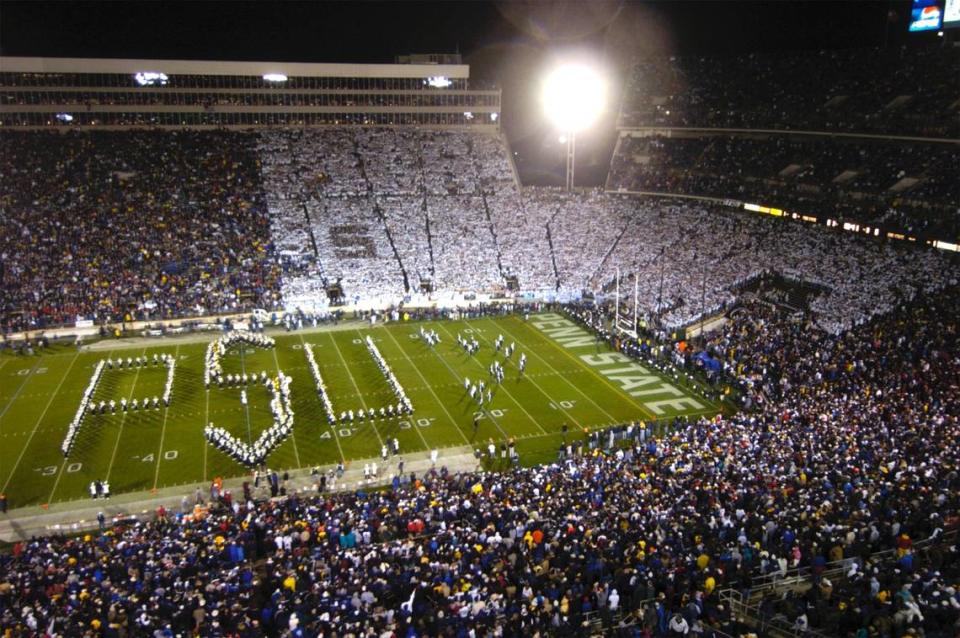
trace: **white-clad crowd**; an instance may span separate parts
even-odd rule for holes
[[[429,282],[439,291],[476,290],[504,287],[492,218],[503,219],[506,227],[510,204],[501,205],[493,193],[517,190],[502,142],[493,136],[449,132],[372,129],[368,130],[272,131],[261,133],[258,144],[273,236],[280,255],[286,259],[282,287],[286,303],[312,309],[326,304],[326,288],[339,282],[348,300],[395,300]]]
[[[912,300],[920,291],[935,292],[956,279],[956,272],[938,251],[879,243],[872,239],[796,223],[785,223],[751,214],[709,210],[698,204],[653,200],[637,204],[623,234],[603,263],[598,282],[609,291],[613,290],[617,265],[621,271],[621,303],[632,309],[635,276],[641,315],[661,313],[664,326],[670,329],[688,325],[734,301],[739,287],[763,274],[775,272],[792,279],[820,285],[824,291],[810,304],[815,320],[824,329],[835,334],[894,309],[899,302]]]
[[[275,245],[302,261],[285,271],[282,290],[287,304],[308,308],[327,305],[326,285],[340,283],[347,300],[396,301],[430,281],[436,299],[465,293],[502,291],[514,276],[520,290],[571,301],[586,293],[612,293],[616,269],[620,267],[622,301],[632,309],[634,288],[639,294],[638,310],[646,317],[656,316],[669,329],[689,325],[735,301],[740,286],[769,271],[824,288],[811,307],[820,326],[834,332],[859,324],[924,290],[935,291],[950,281],[950,270],[936,252],[897,247],[844,233],[691,202],[612,195],[598,189],[568,193],[555,188],[517,188],[505,144],[497,137],[482,134],[372,129],[359,131],[270,131],[260,134],[260,150]]]

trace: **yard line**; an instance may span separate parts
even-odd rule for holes
[[[206,482],[207,478],[207,449],[209,445],[204,430],[209,423],[209,401],[210,391],[208,387],[205,392],[205,407],[203,428],[201,428],[202,443],[203,449],[203,481]]]
[[[524,373],[522,376],[528,379],[540,392],[546,399],[569,418],[572,423],[576,424],[578,420],[558,401],[554,400],[534,379],[535,374],[528,374]],[[490,344],[489,339],[483,337],[482,333],[482,329],[475,329],[475,334],[478,334],[480,338]],[[507,365],[518,368],[511,359],[505,359]],[[562,377],[562,373],[553,368],[553,374]],[[467,325],[472,327],[469,321],[463,320]],[[540,430],[545,432],[541,426]],[[503,329],[504,333],[507,330]]]
[[[424,384],[436,400],[467,444],[472,446],[473,445],[463,432],[456,420],[447,409],[446,406],[436,393],[433,388],[410,357],[406,355],[406,351],[402,347],[399,342],[393,335],[388,327],[384,326],[385,330],[397,345],[398,348],[420,377]],[[439,357],[453,377],[459,381],[462,381],[441,355],[431,348],[431,350],[435,356]],[[506,435],[495,419],[491,415],[491,419],[506,439]]]
[[[545,341],[571,358],[580,366],[592,372],[594,376],[598,377],[605,383],[616,391],[618,395],[622,396],[638,407],[649,418],[654,418],[652,414],[609,382],[606,378],[592,370],[580,361],[556,345],[549,341],[544,336]],[[608,417],[613,420],[618,421],[615,417],[604,409],[586,393],[564,376],[559,375],[566,383]],[[532,355],[538,358],[552,370],[558,372],[547,360],[537,353],[536,349],[526,346]],[[505,328],[501,327],[501,329],[514,340],[518,341],[516,337]]]
[[[4,416],[19,395],[21,391],[33,374],[33,372],[39,365],[41,361],[41,357],[38,357],[37,361],[30,369],[30,373],[24,375],[24,379],[14,394],[9,400],[1,413],[0,411],[0,424]]]
[[[252,445],[253,441],[249,409],[249,404],[248,402],[244,404],[248,435],[248,445]],[[240,348],[241,360],[242,374],[246,375],[245,368],[245,344],[241,343]],[[245,390],[241,391],[245,393]]]
[[[337,430],[337,428],[331,425],[331,431],[333,431],[333,437],[336,443],[343,463],[346,464],[346,459],[344,454],[342,448]],[[303,337],[302,331],[300,331],[299,334],[302,349],[306,349],[307,345]],[[313,380],[311,375],[311,381]]]
[[[294,452],[297,465],[297,469],[301,469],[300,459],[296,443],[294,428],[291,426],[291,439],[293,443]],[[272,348],[278,375],[282,372],[281,371],[277,354],[276,347]],[[291,404],[292,406],[292,399]]]
[[[33,428],[17,459],[0,492],[6,492],[8,486],[27,450],[32,439],[45,415],[54,401],[58,394],[60,389],[80,354],[79,350],[71,361],[71,362],[45,407]]]
[[[332,331],[327,333],[333,343],[334,347],[345,367],[346,372],[358,394],[363,408],[366,412],[367,406],[362,394],[360,392],[358,385],[347,364],[338,345],[332,335]],[[381,447],[385,444],[371,418],[370,422],[379,442]]]
[[[47,501],[48,503],[52,502],[57,488],[64,472],[64,471],[68,464],[66,463],[67,457],[61,465],[53,487]],[[121,425],[114,451],[114,457],[119,444],[120,438],[122,434],[122,428],[127,414],[125,411],[121,419]],[[137,371],[128,401],[132,398],[137,378],[141,369],[138,366]],[[109,472],[112,467],[113,459],[111,459],[111,465],[108,469],[107,477],[105,480],[109,480]],[[107,354],[107,358],[115,351],[110,349]],[[143,348],[143,353],[145,354],[147,348]]]
[[[429,445],[419,428],[415,423],[412,423],[413,419],[412,418],[408,420],[411,422],[412,429],[416,431],[424,445],[425,449],[433,449],[433,446]],[[400,348],[399,344],[392,334],[387,329],[388,334],[395,343],[397,343],[397,347]]]
[[[109,483],[109,479],[119,446],[126,418],[129,413],[125,411],[121,419],[120,429],[108,469],[104,481]],[[128,401],[132,400],[135,393],[136,385],[138,378],[143,366],[138,366],[135,374]],[[140,356],[146,355],[146,348],[144,348]]]
[[[169,410],[169,406],[165,405],[164,409],[162,425],[161,436],[157,458],[154,484],[153,485],[153,489],[157,489],[160,468],[160,464],[163,452],[163,446],[165,435],[165,429]],[[174,361],[177,361],[180,346],[177,344],[174,355]]]
[[[541,433],[546,434],[546,430],[542,426],[510,392],[506,386],[502,384],[498,384],[494,386],[491,381],[491,386],[503,390],[513,403],[517,405],[520,409],[528,418],[539,429]],[[477,360],[475,356],[471,355],[468,357],[483,370],[487,372],[482,363]],[[441,324],[437,324],[453,341],[454,335]],[[552,400],[537,384],[537,386],[547,399],[552,402]],[[475,333],[479,334],[476,330]]]

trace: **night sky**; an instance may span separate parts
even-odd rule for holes
[[[611,108],[615,113],[619,80],[633,59],[663,55],[730,55],[748,52],[896,45],[925,38],[906,33],[910,0],[822,2],[631,2],[611,0],[496,2],[466,2],[0,2],[0,54],[12,56],[153,58],[375,63],[392,62],[396,54],[461,51],[476,86],[485,81],[503,88],[503,126],[521,159],[536,159],[527,173],[541,165],[546,174],[532,181],[553,182],[561,165],[559,144],[544,122],[537,101],[537,82],[554,58],[572,53],[589,57],[605,68],[614,82]],[[586,170],[592,164],[600,175],[609,158],[614,123],[612,115],[587,139],[578,141]]]

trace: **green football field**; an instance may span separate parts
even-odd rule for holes
[[[401,454],[445,448],[485,447],[488,441],[514,438],[524,464],[554,460],[566,424],[572,437],[583,431],[631,421],[667,420],[677,415],[715,414],[719,409],[687,382],[668,379],[610,349],[561,315],[542,315],[454,321],[396,323],[372,327],[342,325],[333,330],[269,333],[277,339],[275,348],[234,347],[223,359],[224,373],[283,372],[292,378],[293,433],[266,458],[270,469],[298,469],[379,458],[382,442],[398,438]],[[241,405],[239,387],[205,389],[203,381],[206,343],[174,338],[147,342],[143,348],[102,341],[96,348],[56,347],[37,357],[5,355],[0,359],[0,487],[14,507],[88,498],[88,485],[93,479],[109,480],[113,494],[142,491],[247,474],[248,470],[205,441],[202,428],[210,422],[248,444],[271,424],[268,390],[258,385],[247,386],[248,405]],[[98,360],[144,355],[171,353],[177,361],[170,408],[87,415],[69,457],[64,458],[59,448]],[[414,415],[329,426],[302,348],[310,343],[336,412],[381,407],[397,399],[362,341],[370,334],[414,405]],[[93,398],[94,402],[160,396],[165,383],[166,367],[149,365],[141,368],[105,370]],[[464,390],[464,378],[483,380],[493,392],[492,402],[479,407]],[[509,359],[494,351],[493,342],[500,334],[517,349]],[[456,342],[457,333],[480,342],[479,353],[469,356]],[[503,363],[506,375],[502,385],[495,384],[487,369],[495,358]],[[420,327],[436,331],[442,342],[431,347],[419,337]],[[520,375],[517,365],[521,353],[527,353],[526,371]]]

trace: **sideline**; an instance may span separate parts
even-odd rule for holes
[[[222,330],[212,330],[197,333],[177,334],[168,334],[161,337],[138,337],[106,338],[91,344],[81,346],[80,350],[93,352],[112,349],[139,348],[152,345],[161,346],[169,342],[173,345],[205,344],[224,335]],[[274,336],[285,334],[294,335],[298,333],[310,334],[350,330],[354,330],[361,326],[369,326],[369,322],[361,319],[350,319],[341,321],[335,324],[320,324],[316,327],[306,327],[288,332],[281,326],[265,326],[264,334]]]
[[[179,512],[184,498],[188,499],[191,511],[194,505],[196,490],[200,489],[205,501],[209,499],[209,482],[192,482],[157,490],[124,493],[105,500],[79,499],[52,503],[46,511],[35,505],[12,509],[6,514],[0,514],[0,542],[14,542],[42,535],[76,533],[98,529],[97,514],[102,511],[108,520],[131,518],[145,520],[154,516],[157,509],[162,506],[170,513]],[[404,460],[404,474],[424,474],[432,468],[429,449],[398,456],[392,456],[385,465],[379,457],[355,460],[346,468],[342,477],[328,483],[328,492],[342,492],[373,488],[390,485],[400,460]],[[437,467],[445,466],[452,474],[477,470],[478,464],[472,447],[468,446],[440,447]],[[317,493],[315,484],[320,478],[311,474],[313,468],[288,471],[290,478],[287,484],[288,493]],[[241,499],[243,482],[252,482],[252,473],[238,477],[224,479],[224,487]],[[380,469],[377,479],[363,480],[363,467],[368,462],[376,462]],[[266,480],[254,492],[256,499],[269,497]],[[336,464],[316,466],[322,475],[336,469]]]

